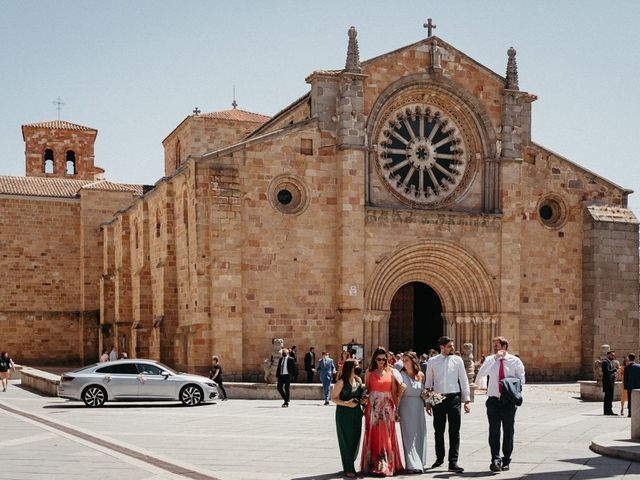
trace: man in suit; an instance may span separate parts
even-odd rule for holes
[[[290,386],[292,373],[295,371],[295,362],[289,355],[288,349],[284,348],[282,351],[282,356],[278,363],[276,377],[277,375],[277,388],[284,401],[282,405],[283,409],[289,407],[290,393]]]
[[[508,401],[504,398],[508,393],[501,381],[506,378],[516,378],[520,380],[522,386],[525,382],[525,369],[521,360],[517,357],[508,353],[509,341],[503,337],[497,337],[492,341],[500,345],[498,352],[491,356],[486,358],[478,373],[478,378],[489,376],[487,387],[487,397],[486,406],[489,425],[489,441],[491,453],[491,462],[489,467],[492,472],[505,471],[510,469],[511,455],[513,451],[514,428],[517,405]],[[502,452],[504,457],[500,458],[500,438],[501,429],[503,433]]]
[[[333,361],[330,357],[328,352],[323,352],[323,358],[319,361],[317,369],[323,386],[324,406],[329,405],[330,386],[336,369]]]
[[[629,364],[624,369],[623,386],[627,392],[628,417],[631,417],[631,413],[632,389],[640,389],[640,364],[635,363],[635,354],[631,353],[628,356]]]
[[[616,369],[613,364],[613,360],[615,360],[615,351],[608,351],[606,358],[601,362],[602,374],[602,381],[604,396],[604,415],[616,415],[612,409],[612,404],[613,400]]]
[[[293,359],[294,360],[295,368],[291,375],[291,382],[293,383],[297,383],[298,381],[298,370],[296,345],[293,345],[290,350],[289,353],[289,357]]]
[[[304,359],[304,367],[306,374],[306,379],[307,383],[312,383],[314,374],[316,370],[315,369],[315,350],[313,346],[309,348],[309,352],[306,353]]]

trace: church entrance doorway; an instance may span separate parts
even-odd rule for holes
[[[402,286],[395,294],[391,303],[391,312],[389,320],[389,349],[395,353],[406,351],[411,349],[419,355],[426,352],[432,348],[439,352],[437,341],[443,334],[442,304],[436,292],[429,286],[421,282],[412,282]]]

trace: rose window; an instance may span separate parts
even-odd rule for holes
[[[461,182],[468,163],[463,139],[455,123],[441,111],[433,107],[419,105],[404,108],[392,114],[381,129],[378,140],[379,153],[378,164],[385,179],[394,192],[410,202],[426,205],[441,202],[453,194],[455,189]]]

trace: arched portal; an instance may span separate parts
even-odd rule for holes
[[[480,260],[468,250],[455,242],[437,239],[427,239],[400,247],[391,254],[381,259],[371,276],[365,292],[364,332],[365,350],[368,354],[378,345],[389,346],[391,307],[394,295],[404,285],[416,282],[424,283],[434,290],[442,304],[443,333],[453,337],[460,348],[465,341],[489,349],[492,335],[496,334],[499,317],[499,308],[493,280]]]
[[[396,353],[411,350],[421,354],[432,348],[437,350],[437,339],[444,334],[444,324],[442,314],[442,304],[435,290],[423,282],[411,282],[402,286],[395,294],[391,302],[389,325],[389,349]]]

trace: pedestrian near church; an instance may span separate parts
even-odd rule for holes
[[[624,368],[623,387],[627,394],[628,416],[631,417],[632,413],[632,390],[640,388],[640,364],[636,363],[636,359],[635,354],[632,353],[628,355],[629,360],[629,364]]]
[[[15,366],[13,360],[9,356],[9,355],[6,351],[0,352],[0,382],[2,386],[2,391],[6,392],[8,385],[8,379],[9,381],[11,371],[15,371]]]
[[[616,374],[616,369],[613,364],[615,357],[615,351],[608,351],[606,358],[601,362],[602,376],[602,386],[604,394],[603,409],[603,415],[617,415],[612,411],[612,406]]]
[[[427,466],[426,420],[424,402],[421,397],[424,387],[425,377],[421,370],[416,353],[406,352],[403,356],[403,367],[401,374],[405,388],[399,393],[399,400],[398,410],[405,461],[405,472],[410,473],[424,473]]]
[[[396,432],[396,412],[399,390],[404,387],[396,379],[392,372],[396,369],[388,362],[386,349],[379,347],[373,353],[369,367],[365,377],[365,386],[368,397],[368,401],[365,411],[365,430],[361,460],[361,470],[363,474],[386,476],[392,476],[403,469]]]
[[[308,352],[305,354],[304,361],[304,367],[306,374],[306,379],[307,383],[312,383],[315,371],[315,361],[316,363],[315,354],[315,347],[310,347]]]
[[[104,363],[109,361],[109,355],[107,349],[103,349],[99,361],[100,363]]]
[[[443,335],[438,341],[440,348],[440,354],[430,359],[428,363],[425,384],[426,388],[444,396],[443,401],[435,405],[427,404],[425,409],[429,415],[433,414],[436,459],[431,468],[437,468],[443,464],[445,455],[444,432],[448,422],[449,442],[448,467],[449,471],[460,473],[464,471],[458,464],[460,437],[461,415],[461,402],[464,402],[465,413],[470,413],[470,389],[464,363],[460,356],[454,355],[455,347],[453,339]]]
[[[317,370],[323,387],[323,391],[324,405],[329,405],[330,387],[332,382],[333,376],[336,370],[333,360],[329,357],[329,352],[323,352],[322,357],[318,364]]]
[[[219,389],[223,396],[222,400],[224,401],[228,400],[227,394],[223,384],[223,372],[221,364],[218,356],[212,356],[212,367],[209,373],[209,378],[216,383]]]
[[[118,356],[117,355],[117,351],[115,346],[112,346],[112,348],[109,354],[109,361],[113,361],[117,360]]]
[[[517,357],[508,353],[509,341],[503,337],[497,337],[493,339],[495,349],[498,343],[497,353],[485,359],[478,373],[478,377],[488,377],[486,408],[489,425],[489,441],[491,456],[490,470],[495,472],[509,470],[513,448],[515,419],[517,404],[512,400],[508,390],[509,386],[502,381],[506,379],[517,379],[521,388],[525,381],[525,369],[521,360]],[[502,445],[502,457],[500,456],[501,446],[500,437],[501,429],[503,434]]]
[[[624,372],[625,368],[635,360],[635,354],[631,353],[624,358],[622,363],[618,369],[616,376],[616,379],[623,382],[623,387],[621,392],[620,405],[620,415],[624,415],[624,408],[627,403],[628,399],[628,393],[626,388],[624,384]]]
[[[350,353],[346,350],[342,350],[340,355],[340,359],[338,360],[337,373],[336,379],[340,379],[342,374],[342,369],[346,360],[350,358]]]
[[[295,362],[289,355],[288,349],[284,348],[282,351],[282,356],[279,360],[276,374],[277,380],[277,388],[284,402],[281,406],[286,409],[289,405],[290,399],[290,391],[291,375],[295,368]]]
[[[363,402],[363,383],[355,373],[357,362],[351,359],[346,359],[342,367],[342,377],[337,380],[331,395],[331,400],[337,405],[336,409],[335,418],[338,441],[344,473],[347,478],[356,478],[356,473],[354,463],[357,458],[361,436],[363,412],[361,406]]]
[[[297,383],[298,381],[298,375],[299,373],[297,361],[297,346],[293,345],[289,351],[289,355],[294,361],[295,368],[293,373],[292,374],[291,379],[291,383]]]

